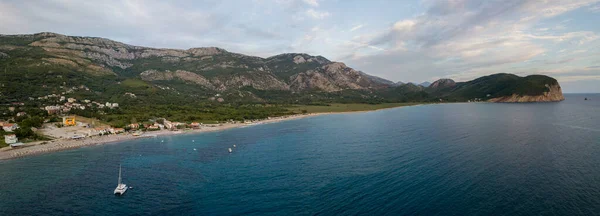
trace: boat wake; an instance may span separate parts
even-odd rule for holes
[[[571,125],[561,124],[554,123],[553,125],[565,127],[569,127],[569,128],[585,130],[597,132],[600,132],[600,129],[591,128],[578,126]]]

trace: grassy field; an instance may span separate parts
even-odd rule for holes
[[[386,103],[384,104],[331,104],[327,106],[322,105],[314,106],[310,105],[292,106],[287,109],[295,113],[302,113],[304,109],[308,113],[314,113],[337,112],[345,112],[366,111],[382,109],[398,107],[407,106],[417,105],[423,103]]]

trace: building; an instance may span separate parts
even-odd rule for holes
[[[154,130],[160,130],[160,128],[159,127],[155,125],[152,125],[145,128],[148,128],[146,129],[151,131]]]
[[[111,128],[109,129],[111,133],[116,134],[123,133],[126,131],[122,128]]]
[[[46,106],[44,109],[46,110],[48,114],[56,114],[60,112],[60,106]]]
[[[118,108],[119,106],[119,104],[117,103],[112,103],[111,107],[114,108]]]
[[[10,112],[14,112],[15,111],[15,107],[10,107],[8,108]]]
[[[75,126],[76,124],[76,122],[75,117],[63,117],[63,124],[66,126]]]
[[[15,130],[19,128],[17,124],[15,123],[4,123],[4,125],[2,127],[4,131],[9,132],[13,132]]]
[[[139,129],[139,126],[141,126],[137,123],[134,123],[127,125],[127,128],[132,129]]]
[[[6,135],[4,136],[5,140],[5,143],[8,144],[14,144],[18,142],[18,139],[15,134],[8,134],[10,135]]]
[[[166,120],[164,120],[164,127],[168,129],[175,129],[175,128],[174,124],[170,121]]]
[[[26,114],[26,112],[19,112],[15,115],[18,117],[25,116]]]
[[[69,98],[66,100],[70,103],[73,103],[77,101],[75,98]]]
[[[89,136],[99,135],[103,135],[108,133],[110,132],[108,128],[100,127],[96,127],[98,128],[91,129],[89,133]]]
[[[200,123],[196,122],[194,122],[190,124],[190,127],[194,129],[199,129],[200,127]]]

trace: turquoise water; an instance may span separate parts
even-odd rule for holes
[[[591,215],[600,213],[600,95],[567,95],[567,100],[560,103],[534,104],[448,104],[409,107],[362,113],[327,115],[212,133],[180,135],[97,146],[0,162],[0,215],[170,215],[175,214],[192,215],[422,215]],[[112,192],[116,186],[119,163],[123,166],[123,182],[134,187],[121,197],[115,197]],[[234,144],[238,145],[231,154],[226,150]],[[586,96],[592,101],[583,101]]]

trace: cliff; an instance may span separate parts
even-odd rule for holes
[[[554,102],[563,101],[564,97],[561,88],[559,84],[552,85],[545,85],[549,90],[540,95],[522,95],[514,94],[510,96],[499,97],[490,99],[487,101],[492,102],[513,103],[536,102]]]

